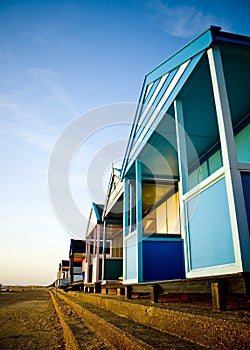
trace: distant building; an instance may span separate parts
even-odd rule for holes
[[[55,284],[56,287],[59,288],[64,288],[68,285],[69,281],[69,260],[62,260],[60,264],[59,265],[57,274],[57,278]]]
[[[84,282],[88,283],[97,282],[101,281],[102,269],[102,263],[103,241],[103,226],[102,217],[103,205],[94,203],[92,203],[89,219],[86,232],[86,262],[85,267],[86,269]]]
[[[84,280],[85,270],[86,250],[86,241],[84,240],[76,240],[72,239],[70,240],[69,261],[69,273],[70,283],[72,283],[78,281],[82,281]]]
[[[105,205],[93,203],[91,209],[86,235],[87,250],[86,265],[86,270],[85,283],[94,283],[108,281],[115,281],[122,277],[123,273],[123,201],[123,185],[120,181],[115,169],[112,169]]]

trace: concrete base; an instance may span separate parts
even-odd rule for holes
[[[74,294],[70,292],[68,294],[72,295],[88,303],[104,308],[113,312],[124,316],[140,323],[189,340],[211,348],[218,348],[219,343],[221,349],[248,349],[250,341],[249,322],[244,322],[231,314],[227,319],[227,314],[222,313],[218,314],[208,310],[202,310],[199,314],[199,309],[194,309],[194,313],[188,312],[187,310],[181,311],[170,309],[161,305],[146,303],[136,300],[119,299],[115,297],[109,296],[78,293]]]

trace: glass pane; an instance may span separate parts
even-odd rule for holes
[[[177,185],[176,183],[142,183],[143,209],[143,229],[144,233],[171,234],[180,234],[179,209],[179,199]]]
[[[245,163],[250,164],[250,118],[248,118],[248,124],[243,126],[243,127],[235,136],[235,143],[238,161],[240,163]]]

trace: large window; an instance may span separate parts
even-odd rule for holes
[[[122,257],[123,255],[123,231],[121,227],[118,232],[112,239],[112,257]]]
[[[144,182],[142,186],[143,206],[143,232],[150,234],[180,234],[179,204],[179,196],[177,187],[177,183],[150,183]]]

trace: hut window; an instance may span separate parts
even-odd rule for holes
[[[180,234],[179,202],[179,195],[176,183],[159,183],[161,184],[153,183],[143,183],[143,230],[145,233],[170,234]]]

